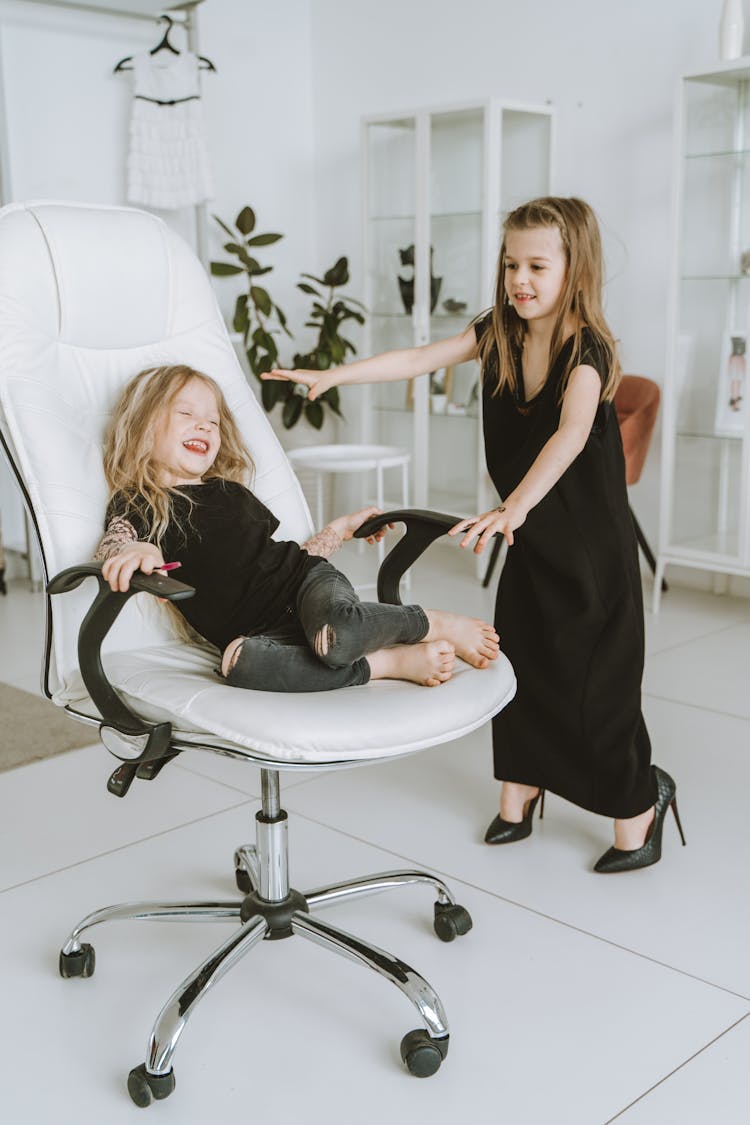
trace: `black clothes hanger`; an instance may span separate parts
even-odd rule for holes
[[[182,52],[172,44],[169,38],[170,31],[174,25],[173,19],[167,15],[161,15],[159,21],[166,20],[167,26],[163,36],[159,43],[148,52],[152,56],[163,50],[167,50],[178,56]],[[114,73],[120,72],[133,69],[133,67],[125,64],[132,63],[133,57],[129,56],[120,60],[114,68]],[[216,72],[216,68],[209,58],[202,56],[197,56],[201,64],[199,69],[210,70]]]
[[[167,26],[163,36],[159,43],[149,51],[152,56],[163,50],[167,50],[177,55],[181,53],[179,49],[174,47],[169,38],[170,31],[174,25],[172,18],[167,15],[160,15],[159,21],[163,20],[167,22]]]

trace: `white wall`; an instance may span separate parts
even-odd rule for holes
[[[357,268],[354,285],[361,284],[361,187],[359,177],[359,122],[362,115],[497,96],[557,106],[556,193],[581,195],[596,208],[603,230],[609,279],[606,292],[607,314],[620,343],[625,370],[663,380],[671,200],[672,116],[677,76],[711,67],[717,60],[721,0],[542,0],[530,5],[506,0],[347,0],[313,0],[313,62],[315,107],[318,239],[323,258],[349,250]],[[658,434],[644,476],[631,497],[648,537],[656,542],[658,507]]]
[[[203,74],[203,102],[216,195],[208,208],[230,222],[245,203],[258,211],[259,229],[281,231],[286,239],[263,254],[279,271],[273,278],[293,314],[297,300],[294,287],[299,271],[314,268],[315,225],[313,179],[314,154],[311,85],[310,0],[285,0],[272,6],[260,0],[209,0],[196,11],[201,53],[213,60],[218,72]],[[156,22],[14,0],[0,0],[0,40],[10,167],[8,201],[47,198],[124,203],[131,74],[112,72],[120,58],[156,44],[163,32]],[[194,241],[193,209],[161,214],[187,238]],[[218,254],[225,239],[216,224],[210,223],[211,253]],[[177,26],[171,33],[176,44],[185,46],[184,31]],[[230,282],[216,287],[229,308]]]

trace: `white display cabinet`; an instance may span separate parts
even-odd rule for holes
[[[476,315],[493,304],[496,265],[503,219],[517,204],[551,192],[554,110],[549,106],[531,106],[492,101],[365,118],[363,122],[366,326],[363,354],[421,345],[462,332]],[[361,440],[404,447],[412,453],[413,504],[461,516],[483,510],[494,496],[486,474],[481,436],[479,367],[473,362],[412,380],[362,388]]]
[[[660,538],[654,590],[654,612],[658,611],[664,569],[673,564],[713,572],[716,592],[724,590],[728,575],[750,576],[750,446],[748,422],[748,394],[750,377],[750,58],[726,64],[713,71],[684,77],[679,84],[676,118],[676,154],[672,274],[670,290],[667,367],[664,398]]]

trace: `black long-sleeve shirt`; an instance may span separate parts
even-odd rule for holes
[[[322,560],[290,541],[275,541],[272,536],[279,526],[278,518],[249,490],[240,484],[212,477],[201,484],[185,485],[174,491],[174,519],[161,540],[161,550],[165,561],[180,561],[179,580],[196,588],[195,596],[177,604],[181,613],[198,633],[222,650],[236,636],[262,633],[280,621],[294,604],[298,589],[311,568]],[[122,494],[115,494],[108,505],[105,522],[107,530],[115,520],[125,520],[132,527],[136,540],[153,542],[155,537],[143,516]]]

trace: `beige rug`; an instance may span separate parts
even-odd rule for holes
[[[76,721],[48,700],[11,686],[0,684],[0,772],[65,752],[98,743],[98,732],[96,728]]]

